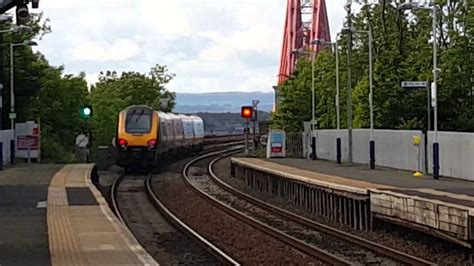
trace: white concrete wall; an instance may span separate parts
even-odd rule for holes
[[[12,130],[6,130],[4,131],[0,131],[0,140],[3,144],[3,164],[5,165],[10,163],[11,161],[10,154],[11,156],[10,149],[10,142],[13,138],[14,135]]]
[[[394,168],[414,171],[418,169],[418,151],[417,147],[413,145],[413,136],[419,136],[423,141],[423,135],[421,131],[384,130],[375,130],[374,132],[376,165]],[[336,139],[338,134],[337,130],[318,130],[314,133],[317,139],[317,154],[319,158],[330,160],[336,160]],[[370,160],[370,150],[369,146],[370,134],[370,130],[366,129],[355,129],[353,132],[353,161],[356,163],[368,164]],[[342,143],[342,161],[348,161],[348,129],[339,131]],[[424,143],[420,144],[420,170],[424,169],[423,158]]]
[[[474,181],[474,133],[444,132],[438,132],[438,137],[440,160],[440,175],[445,176],[459,178]],[[434,138],[434,133],[430,131],[428,139],[429,146],[428,147],[429,155],[428,160],[429,172],[433,173],[433,163],[432,146]]]

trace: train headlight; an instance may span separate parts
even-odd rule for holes
[[[124,139],[119,139],[118,143],[122,148],[126,148],[128,144],[128,142]]]
[[[152,139],[148,141],[148,146],[150,149],[155,148],[157,143],[156,139]]]

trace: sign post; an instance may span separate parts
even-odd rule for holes
[[[248,142],[249,126],[249,119],[253,117],[253,107],[251,106],[243,106],[241,110],[241,117],[245,119],[245,127],[244,131],[245,135],[245,155],[248,156],[249,154]]]
[[[425,168],[424,170],[427,175],[428,173],[428,136],[429,132],[431,129],[431,107],[433,99],[432,98],[433,93],[431,92],[430,94],[431,87],[429,82],[421,81],[404,81],[401,83],[401,87],[405,89],[426,89],[427,95],[427,123],[424,147],[425,157]]]
[[[258,100],[254,100],[252,101],[253,113],[254,113],[252,117],[253,125],[253,150],[255,151],[257,147],[256,130],[256,123],[258,120],[258,105],[260,101]]]

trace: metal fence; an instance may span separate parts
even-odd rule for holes
[[[293,133],[286,133],[286,157],[293,158],[305,158],[303,133],[301,132],[295,132]]]

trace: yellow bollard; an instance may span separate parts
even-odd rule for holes
[[[420,162],[421,164],[420,157],[420,148],[421,138],[418,136],[413,136],[413,145],[417,147],[418,155],[418,171],[417,171],[412,175],[415,177],[422,177],[423,175],[420,171]]]

